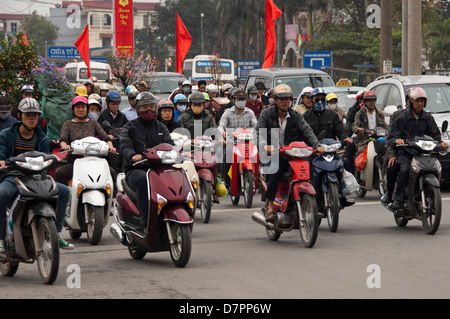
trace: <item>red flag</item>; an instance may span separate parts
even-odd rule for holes
[[[182,73],[183,69],[183,62],[186,55],[190,47],[192,42],[192,38],[181,19],[177,12],[176,17],[177,21],[176,22],[176,73]]]
[[[27,35],[25,32],[22,37],[23,37],[23,42],[26,46],[28,43],[27,39]]]
[[[88,77],[89,79],[91,77],[90,64],[89,39],[89,26],[88,24],[80,36],[75,43],[75,45],[79,52],[81,57],[87,66],[88,73]]]
[[[262,68],[270,68],[274,63],[276,47],[276,39],[275,20],[280,17],[284,13],[274,4],[273,0],[266,0],[266,47],[265,60]]]

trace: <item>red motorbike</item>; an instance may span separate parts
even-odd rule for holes
[[[199,136],[191,142],[194,149],[193,158],[199,181],[199,193],[198,204],[200,208],[201,217],[204,223],[208,223],[210,219],[213,202],[213,193],[215,190],[218,167],[217,159],[214,152],[215,143],[209,136]]]
[[[238,205],[241,193],[243,195],[246,208],[252,208],[253,197],[257,190],[259,166],[259,158],[256,144],[252,143],[254,136],[252,129],[241,129],[233,133],[234,138],[233,157],[233,161],[229,172],[231,183],[231,188],[230,192],[232,204],[234,205]]]
[[[173,262],[177,267],[183,267],[188,263],[191,253],[191,234],[194,218],[193,208],[195,201],[195,193],[184,169],[173,167],[173,164],[181,162],[183,158],[182,154],[171,145],[167,144],[161,144],[143,153],[143,160],[134,165],[142,164],[148,166],[147,180],[150,197],[148,218],[146,228],[141,227],[137,205],[137,195],[127,184],[123,173],[119,174],[117,180],[118,192],[114,206],[114,217],[116,222],[111,225],[110,231],[122,244],[128,247],[131,257],[135,259],[142,259],[149,252],[170,251],[170,255]],[[134,141],[136,135],[130,127],[129,137]]]
[[[279,153],[279,157],[289,161],[290,169],[280,182],[274,203],[274,211],[276,214],[275,223],[266,222],[268,204],[268,200],[261,212],[255,212],[252,216],[252,220],[259,224],[265,226],[268,238],[273,241],[278,240],[282,233],[291,231],[294,229],[299,229],[302,240],[305,246],[310,248],[314,246],[317,238],[320,220],[318,214],[318,210],[315,195],[316,193],[310,181],[310,162],[304,159],[311,156],[316,152],[312,148],[307,146],[304,142],[294,142],[289,145],[281,147]],[[261,174],[261,183],[266,192],[267,186],[264,174]]]

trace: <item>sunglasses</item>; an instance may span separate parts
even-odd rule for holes
[[[326,100],[326,98],[320,98],[322,99],[316,98],[318,99],[314,99],[314,102],[320,102],[318,101],[322,102],[325,102]]]

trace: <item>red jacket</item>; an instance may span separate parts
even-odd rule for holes
[[[262,111],[264,107],[264,105],[261,101],[257,100],[256,100],[253,105],[252,102],[248,99],[245,106],[252,110],[257,118]]]

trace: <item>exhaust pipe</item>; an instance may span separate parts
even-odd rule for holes
[[[110,225],[110,233],[122,243],[124,242],[124,238],[122,229],[121,228],[118,224],[114,223]]]
[[[252,220],[257,223],[265,227],[269,227],[273,228],[275,226],[271,223],[266,222],[266,219],[264,215],[260,212],[254,212],[252,215]]]

